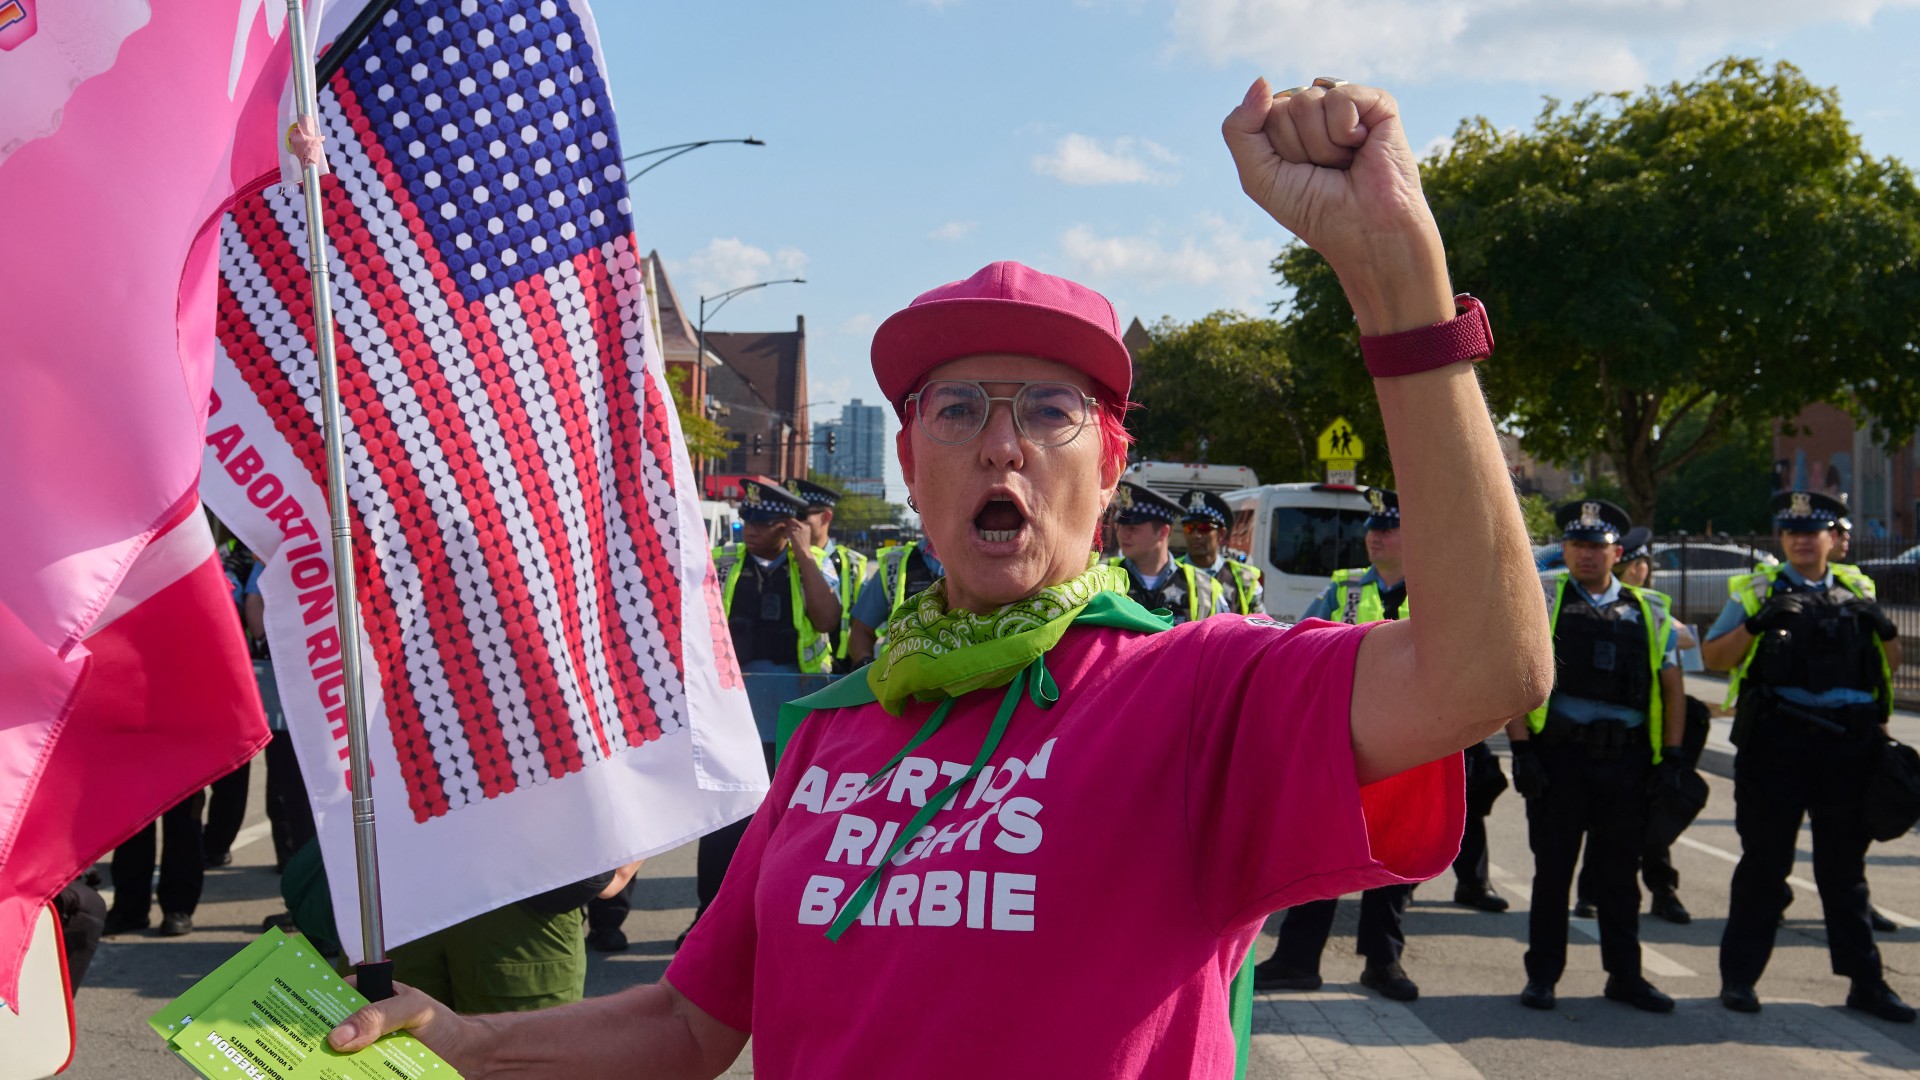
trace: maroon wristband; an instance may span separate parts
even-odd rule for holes
[[[1461,311],[1456,317],[1433,325],[1385,335],[1361,337],[1360,342],[1364,361],[1371,375],[1377,378],[1406,376],[1464,361],[1476,361],[1489,357],[1495,344],[1483,304],[1471,295],[1463,293],[1453,298]]]

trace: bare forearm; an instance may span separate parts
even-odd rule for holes
[[[1679,747],[1685,739],[1687,722],[1684,676],[1679,668],[1671,667],[1660,670],[1660,683],[1664,711],[1662,740],[1665,747]]]
[[[877,636],[875,630],[856,618],[851,621],[848,651],[851,662],[856,668],[872,659],[877,644]]]
[[[1903,648],[1900,639],[1895,639],[1884,643],[1885,652],[1890,671],[1897,671],[1901,666],[1903,659]]]
[[[817,562],[808,555],[798,559],[801,575],[803,600],[807,617],[814,629],[823,633],[830,633],[838,629],[840,621],[840,603],[835,591],[822,572]]]
[[[534,1080],[588,1076],[656,1080],[714,1077],[724,1071],[738,1054],[744,1039],[730,1047],[704,1047],[683,1007],[686,1001],[664,984],[655,984],[548,1010],[481,1017],[475,1021],[484,1027],[487,1052],[482,1072],[461,1070],[468,1080]]]
[[[1739,666],[1755,639],[1742,625],[1719,636],[1703,642],[1700,649],[1703,666],[1716,671],[1730,671]]]
[[[463,1018],[419,990],[396,981],[394,996],[362,1007],[336,1027],[327,1040],[335,1050],[351,1053],[365,1048],[387,1033],[406,1029],[449,1062],[466,1080],[534,1080],[584,1077],[672,1080],[715,1077],[730,1066],[746,1043],[747,1033],[721,1024],[664,981],[613,995],[534,1012]]]
[[[1437,726],[1456,734],[1461,746],[1485,738],[1504,720],[1529,711],[1543,699],[1553,683],[1551,641],[1524,526],[1493,425],[1472,367],[1463,363],[1426,373],[1375,381],[1400,496],[1409,601],[1419,616],[1410,621],[1415,683]]]

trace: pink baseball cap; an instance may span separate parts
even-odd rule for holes
[[[1131,385],[1131,358],[1121,338],[1115,310],[1106,298],[1083,285],[1009,261],[992,263],[965,280],[949,283],[921,294],[906,308],[893,314],[876,330],[871,349],[872,368],[884,395],[904,421],[904,400],[931,369],[950,360],[979,354],[1000,353],[1029,356],[1061,362],[1089,376],[1097,385],[1096,396],[1113,405],[1124,404]]]

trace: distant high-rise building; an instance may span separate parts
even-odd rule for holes
[[[848,475],[849,454],[842,426],[838,419],[814,423],[812,431],[812,457],[815,471],[824,475],[838,478]]]
[[[885,497],[884,473],[886,428],[885,411],[882,407],[865,405],[859,398],[843,406],[840,419],[814,424],[813,445],[819,472],[842,479],[846,492]],[[829,433],[833,438],[833,451],[827,449]]]

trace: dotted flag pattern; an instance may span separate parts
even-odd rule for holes
[[[323,181],[360,607],[400,768],[418,822],[560,776],[651,742],[686,724],[676,500],[668,396],[649,370],[643,340],[646,300],[610,104],[589,39],[567,3],[400,0],[325,89],[320,104],[332,173]],[[218,332],[224,348],[317,485],[325,476],[302,201],[295,190],[272,188],[240,200],[223,226]]]

